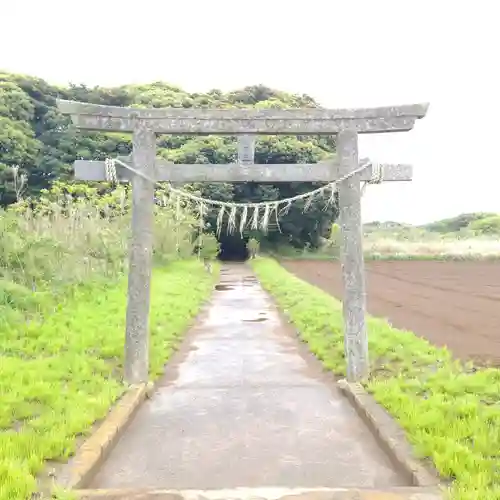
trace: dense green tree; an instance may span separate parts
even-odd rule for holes
[[[469,224],[468,228],[478,235],[500,235],[500,215],[490,215],[483,218],[477,219],[473,221]]]
[[[72,127],[68,118],[60,115],[56,108],[56,98],[61,98],[86,102],[119,106],[150,107],[280,108],[293,107],[317,107],[315,101],[307,95],[295,95],[271,89],[262,85],[251,86],[228,93],[215,89],[205,93],[188,93],[177,87],[163,82],[115,87],[88,87],[84,85],[54,86],[38,78],[4,73],[0,73],[0,179],[2,183],[0,190],[0,204],[7,205],[16,200],[11,168],[17,166],[27,177],[26,196],[36,196],[40,190],[48,187],[56,180],[70,180],[72,176],[72,164],[77,158],[97,160],[131,153],[131,138],[129,134],[113,133],[93,133],[77,131]],[[164,136],[157,137],[158,155],[177,163],[223,163],[235,161],[237,155],[236,138],[216,136]],[[294,205],[287,215],[280,218],[279,224],[271,225],[266,240],[273,243],[291,243],[297,246],[318,245],[320,236],[327,234],[335,215],[335,209],[324,210],[324,201],[316,200],[305,214],[301,204]],[[262,136],[257,139],[256,163],[278,163],[316,162],[333,153],[335,145],[333,138],[305,136],[292,137]],[[245,184],[201,184],[187,187],[201,192],[203,196],[226,201],[247,201],[276,200],[314,189],[318,184],[307,183]],[[211,226],[215,225],[216,213],[210,213],[208,219]]]

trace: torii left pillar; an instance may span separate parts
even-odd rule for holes
[[[151,274],[152,270],[154,226],[154,183],[138,175],[133,175],[132,180],[132,215],[131,238],[129,250],[128,297],[127,301],[124,375],[126,380],[132,383],[147,382],[149,373],[149,322]],[[148,127],[148,121],[138,119],[135,123],[133,134],[133,146],[132,157],[134,167],[152,179],[156,179],[155,165],[156,153],[156,133]]]

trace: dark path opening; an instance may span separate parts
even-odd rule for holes
[[[250,257],[246,246],[248,239],[244,237],[242,238],[240,234],[222,234],[219,236],[220,250],[218,258],[223,261],[245,261]]]

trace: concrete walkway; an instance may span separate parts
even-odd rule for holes
[[[205,312],[189,333],[183,347],[169,364],[165,376],[153,397],[144,404],[90,486],[94,488],[140,488],[217,489],[241,487],[390,487],[404,485],[355,412],[335,387],[323,377],[318,363],[305,353],[305,349],[282,320],[275,306],[245,265],[233,265],[223,268],[221,282]]]

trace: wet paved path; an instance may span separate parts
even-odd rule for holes
[[[169,364],[165,376],[153,397],[144,404],[90,486],[96,488],[151,488],[200,489],[264,486],[287,487],[382,487],[403,485],[402,481],[349,404],[331,383],[322,378],[320,365],[306,356],[300,343],[283,323],[276,308],[245,265],[232,265],[223,267],[219,286],[205,312],[189,333],[183,347]]]

